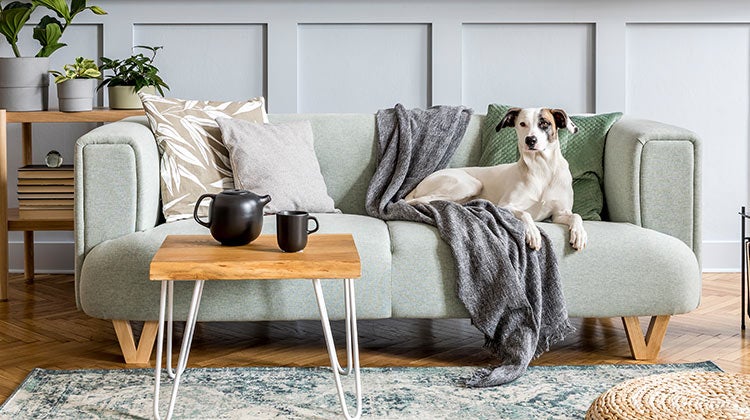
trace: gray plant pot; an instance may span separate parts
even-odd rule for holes
[[[109,107],[113,109],[142,109],[143,107],[142,102],[132,86],[108,86],[109,103]],[[147,86],[138,91],[151,94],[156,94],[156,88],[152,86]]]
[[[0,57],[0,109],[5,109],[9,111],[39,111],[48,109],[49,89],[49,57],[26,57],[16,58]]]
[[[91,111],[93,108],[93,99],[96,79],[73,79],[57,84],[57,87],[60,111],[67,112],[72,112]]]

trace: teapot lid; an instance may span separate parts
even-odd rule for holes
[[[251,199],[256,199],[264,205],[271,201],[271,197],[269,195],[265,195],[261,196],[251,191],[238,189],[228,189],[221,192],[220,195],[225,196],[241,197]]]

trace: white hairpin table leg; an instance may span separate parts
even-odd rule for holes
[[[161,368],[163,345],[164,326],[168,283],[173,283],[170,281],[163,281],[161,285],[159,316],[157,338],[157,351],[155,363],[155,376],[154,395],[153,414],[156,419],[160,419],[159,410],[159,402],[161,375]],[[167,354],[171,353],[171,340],[168,344]],[[171,316],[169,318],[171,322]]]
[[[358,341],[357,332],[354,288],[352,279],[345,279],[345,302],[346,324],[347,368],[342,370],[338,360],[327,311],[319,279],[312,279],[316,298],[320,314],[324,335],[339,398],[346,419],[359,419],[362,412],[362,394],[360,374]],[[354,416],[350,415],[347,407],[340,375],[348,375],[353,371],[354,375],[356,400],[356,412]]]
[[[173,332],[173,299],[174,281],[168,281],[167,310],[167,342],[166,363],[167,373],[171,379],[175,379],[175,372],[172,365],[172,358],[173,354],[172,350]]]
[[[186,367],[193,336],[203,288],[204,280],[196,280],[183,336],[182,344],[175,371],[172,373],[171,360],[172,345],[170,340],[167,343],[167,359],[169,376],[174,375],[173,387],[166,419],[172,418],[181,377]],[[161,364],[166,306],[168,306],[168,327],[169,337],[171,339],[172,323],[173,296],[172,281],[163,281],[160,300],[159,321],[157,340],[157,352],[155,368],[154,407],[154,417],[160,420],[159,409],[159,392],[161,376]],[[169,305],[167,305],[167,292],[169,288]]]

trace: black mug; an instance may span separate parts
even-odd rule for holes
[[[302,211],[281,211],[276,214],[277,228],[277,242],[280,249],[286,252],[297,252],[302,250],[307,246],[308,235],[318,231],[319,225],[318,221],[314,216],[310,216],[309,213]],[[310,219],[315,222],[315,226],[312,230],[308,228]]]

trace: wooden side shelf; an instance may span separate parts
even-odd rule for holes
[[[21,126],[21,148],[22,154],[21,165],[32,165],[32,123],[101,123],[117,121],[127,117],[144,115],[143,110],[115,110],[104,108],[97,108],[91,111],[66,113],[57,110],[24,112],[8,112],[0,109],[0,301],[7,301],[8,253],[8,231],[24,231],[24,271],[27,282],[32,282],[34,277],[34,231],[58,230],[73,230],[73,212],[69,210],[36,210],[20,212],[16,209],[7,209],[7,195],[8,189],[7,144],[9,140],[7,133],[7,124],[18,122]]]
[[[48,231],[63,230],[61,231],[73,230],[73,210],[25,210],[21,213],[18,208],[8,208],[8,231],[33,231],[37,230]]]
[[[29,111],[7,112],[7,123],[73,123],[78,122],[82,123],[93,122],[112,122],[120,120],[127,117],[144,115],[144,110],[116,110],[105,108],[95,108],[94,110],[83,112],[62,112],[54,110],[46,111]]]

